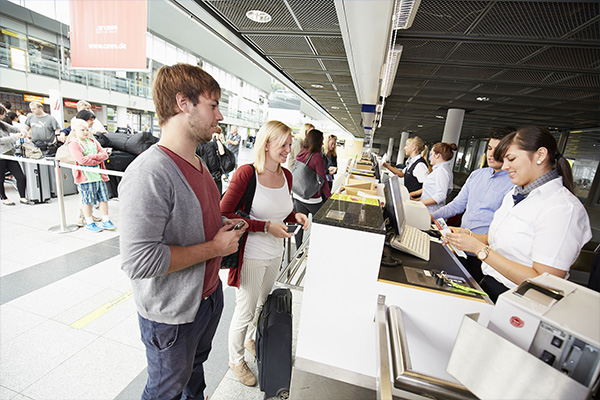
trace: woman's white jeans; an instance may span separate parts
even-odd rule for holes
[[[283,258],[279,257],[268,260],[257,260],[244,258],[242,269],[240,273],[240,285],[236,292],[236,305],[230,326],[229,335],[229,361],[234,364],[238,364],[244,361],[244,343],[254,339],[256,331],[258,317],[265,301],[273,286]]]

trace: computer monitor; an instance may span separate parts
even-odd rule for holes
[[[400,189],[399,178],[394,175],[388,179],[385,183],[387,197],[386,202],[386,210],[393,227],[397,235],[402,235],[404,230],[405,220]]]

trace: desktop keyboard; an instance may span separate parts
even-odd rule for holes
[[[401,237],[397,235],[393,237],[389,244],[396,249],[415,256],[429,262],[430,256],[430,241],[428,233],[423,232],[418,229],[405,224],[403,233]]]

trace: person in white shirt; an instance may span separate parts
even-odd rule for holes
[[[452,228],[453,233],[447,235],[447,242],[459,249],[474,253],[483,261],[482,270],[484,277],[480,284],[495,302],[498,295],[528,279],[547,273],[564,278],[577,258],[581,249],[592,237],[589,218],[582,204],[573,193],[573,179],[570,164],[558,151],[556,140],[546,129],[529,125],[505,137],[499,144],[493,158],[503,161],[503,169],[507,170],[515,189],[506,195],[501,206],[496,212],[487,235],[470,234],[461,228]]]
[[[428,149],[420,137],[416,136],[411,138],[407,139],[404,149],[405,153],[409,158],[406,163],[404,169],[400,170],[396,169],[384,161],[383,166],[398,176],[404,179],[404,184],[411,195],[422,188],[423,184],[429,173],[429,167],[427,164],[426,157],[428,153]]]
[[[453,174],[450,162],[457,148],[456,144],[450,143],[438,142],[432,148],[430,155],[430,163],[433,167],[432,171],[427,177],[423,184],[423,188],[411,194],[411,197],[416,198],[420,197],[420,201],[426,206],[430,214],[445,205],[445,201],[448,195],[453,190]]]
[[[101,133],[107,133],[107,131],[97,117],[96,119],[95,117],[93,125],[91,126],[89,130],[92,135],[94,134]],[[89,111],[93,113],[92,108],[90,103],[84,100],[80,100],[77,104],[77,111],[79,112],[83,110]],[[78,117],[73,117],[71,121],[71,124],[76,118]]]

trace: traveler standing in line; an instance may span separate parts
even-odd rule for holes
[[[499,208],[506,193],[514,188],[507,171],[502,170],[502,163],[494,159],[494,152],[501,139],[515,130],[514,128],[501,128],[492,132],[489,138],[486,155],[488,167],[475,170],[471,173],[458,194],[450,203],[432,213],[432,219],[444,218],[446,219],[464,213],[461,220],[461,227],[476,234],[487,234],[495,212]],[[481,270],[481,261],[471,252],[466,259],[459,257],[458,259],[478,282],[483,276]]]
[[[334,135],[329,135],[327,139],[323,145],[323,153],[325,165],[326,178],[329,186],[330,192],[333,185],[334,176],[337,171],[337,153],[336,149],[337,143],[337,137]]]
[[[26,198],[26,178],[18,162],[12,160],[0,159],[0,177],[1,181],[0,190],[0,199],[4,205],[12,206],[16,203],[7,198],[4,187],[5,174],[8,169],[17,182],[17,187],[20,197],[20,202],[24,204],[34,204]],[[17,127],[8,124],[2,121],[6,113],[5,107],[0,104],[0,154],[7,155],[15,155],[14,144],[20,139],[26,138],[27,134]]]
[[[235,217],[238,205],[247,191],[254,188],[249,215],[245,220],[249,223],[249,233],[240,250],[239,268],[229,270],[228,285],[236,287],[236,305],[229,331],[229,365],[240,382],[248,386],[255,386],[256,379],[243,357],[245,347],[256,357],[254,336],[256,332],[258,315],[274,284],[282,259],[284,248],[283,238],[291,237],[284,223],[301,224],[304,230],[308,229],[309,223],[306,215],[293,212],[293,205],[291,197],[292,179],[291,173],[280,165],[286,162],[292,142],[291,128],[279,121],[268,121],[259,131],[254,149],[255,157],[254,167],[249,164],[241,166],[235,173],[221,203],[221,211],[225,217]]]
[[[305,123],[301,129],[296,140],[292,142],[291,150],[290,154],[288,158],[288,169],[291,171],[293,168],[296,160],[296,156],[299,154],[303,147],[303,143],[305,138],[308,131],[315,129],[314,125],[309,123]]]
[[[429,212],[431,213],[445,205],[445,201],[448,195],[453,190],[453,173],[449,162],[453,158],[454,152],[457,148],[456,144],[452,143],[437,142],[432,148],[430,155],[430,163],[432,166],[432,171],[423,183],[423,188],[411,194],[411,197],[416,198],[420,197],[420,201],[427,206]]]
[[[581,249],[592,237],[589,218],[581,202],[573,193],[573,179],[570,164],[558,151],[556,140],[546,129],[534,126],[521,128],[502,139],[495,150],[494,158],[503,162],[503,169],[507,171],[515,188],[504,196],[501,207],[495,213],[487,235],[471,234],[462,228],[452,228],[453,232],[446,236],[448,242],[459,249],[477,254],[482,263],[483,278],[479,284],[494,302],[501,293],[515,287],[526,279],[538,276],[546,272],[564,279],[577,258]]]
[[[57,143],[57,140],[64,143],[64,136],[61,136],[60,131],[60,126],[56,119],[51,115],[45,113],[41,103],[35,101],[30,103],[30,108],[33,114],[28,117],[25,123],[31,132],[31,139],[35,145],[45,152],[48,145]],[[49,154],[52,156],[55,154]]]
[[[241,137],[238,133],[238,129],[237,126],[233,126],[230,133],[228,135],[226,141],[226,145],[229,150],[235,155],[236,165],[236,169],[238,165],[239,148],[241,141]],[[226,173],[224,179],[227,181],[229,177],[229,173]]]
[[[387,163],[383,163],[383,166],[398,176],[404,179],[404,184],[411,195],[422,188],[423,184],[429,173],[429,168],[426,159],[428,155],[428,149],[420,137],[417,136],[407,139],[404,150],[408,158],[404,169],[399,170],[391,166]]]
[[[81,194],[82,202],[81,209],[85,219],[85,228],[90,231],[95,232],[99,232],[103,230],[115,230],[116,228],[108,216],[108,190],[105,182],[109,180],[108,175],[97,172],[84,171],[80,170],[73,170],[74,179]],[[100,170],[105,169],[104,163],[108,158],[108,154],[93,137],[89,131],[89,127],[90,123],[81,119],[75,119],[72,123],[71,139],[68,144],[69,150],[77,165],[94,168]],[[92,208],[95,203],[99,203],[99,208],[102,216],[101,223],[94,222],[92,215]]]
[[[315,214],[329,197],[331,197],[331,192],[325,176],[325,163],[321,152],[323,143],[323,132],[312,128],[306,135],[303,148],[297,156],[295,161],[300,161],[306,163],[310,157],[307,166],[315,171],[318,175],[322,177],[324,181],[321,187],[311,198],[307,199],[301,197],[293,193],[294,205],[294,210],[307,215],[310,213]],[[303,231],[301,230],[295,235],[296,248],[300,246],[303,240]]]
[[[93,124],[90,128],[90,130],[91,134],[106,133],[107,133],[107,131],[102,124],[94,114],[95,118]],[[77,111],[80,112],[83,110],[88,111],[92,113],[92,108],[90,103],[84,100],[80,100],[77,104]],[[80,118],[76,116],[72,119],[76,118]]]
[[[119,186],[119,197],[121,205],[121,226],[120,243],[122,268],[130,278],[137,309],[142,341],[145,345],[148,364],[148,379],[141,399],[204,399],[205,379],[203,364],[207,359],[223,308],[223,293],[219,273],[222,256],[237,251],[239,238],[245,229],[231,230],[238,221],[222,219],[219,206],[220,196],[208,168],[195,153],[197,143],[209,141],[218,124],[223,118],[218,108],[221,91],[217,82],[200,67],[184,64],[177,64],[172,66],[162,66],[156,74],[153,85],[153,99],[161,128],[161,140],[138,156],[129,166]]]
[[[219,141],[219,137],[222,133],[222,128],[218,126],[212,136],[212,140],[204,143],[200,142],[196,149],[196,153],[204,162],[207,166],[216,184],[220,194],[222,193],[222,179],[223,171],[221,165],[220,157],[224,154],[223,144]]]

